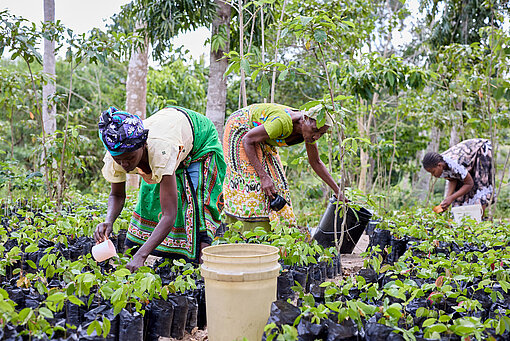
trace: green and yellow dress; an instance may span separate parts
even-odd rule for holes
[[[239,110],[231,115],[226,123],[223,144],[224,155],[227,166],[223,190],[225,203],[224,212],[228,217],[227,221],[240,220],[252,227],[258,225],[266,227],[271,220],[291,226],[295,226],[296,222],[292,207],[288,183],[278,152],[277,148],[287,146],[285,139],[292,133],[293,127],[290,112],[292,108],[276,104],[255,104]],[[260,125],[264,126],[269,138],[257,148],[257,156],[268,175],[273,179],[278,194],[284,197],[288,203],[282,210],[278,211],[271,210],[269,206],[270,200],[262,191],[260,179],[247,157],[242,140],[249,130]]]
[[[175,223],[167,237],[151,254],[158,256],[176,258],[182,257],[192,261],[197,259],[200,242],[211,242],[220,223],[220,213],[223,207],[222,188],[226,165],[223,157],[222,148],[214,124],[205,116],[188,109],[177,107],[168,107],[144,120],[144,127],[149,130],[147,145],[149,163],[152,173],[147,175],[138,170],[142,178],[138,201],[127,232],[126,245],[130,247],[142,245],[150,236],[159,221],[161,213],[159,183],[164,175],[176,175],[178,194],[178,209]],[[108,182],[126,182],[126,172],[115,162],[108,152],[106,153],[104,166],[102,172]]]

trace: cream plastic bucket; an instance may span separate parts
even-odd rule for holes
[[[276,300],[277,278],[280,271],[278,248],[269,245],[251,244],[225,244],[207,247],[202,250],[202,258],[201,273],[205,281],[206,309],[207,319],[208,341],[224,341],[243,340],[243,336],[250,341],[260,341],[270,313],[271,303]]]

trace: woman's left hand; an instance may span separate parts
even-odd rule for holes
[[[447,196],[440,204],[444,211],[445,210],[451,205],[454,200],[455,199],[451,196]]]
[[[202,250],[206,247],[210,246],[210,244],[209,243],[201,242],[200,243],[200,249],[198,258],[199,260],[199,264],[202,264],[203,263],[202,258]]]
[[[132,259],[125,267],[133,273],[139,268],[144,265],[146,258],[147,257],[138,256],[140,255],[135,254]]]

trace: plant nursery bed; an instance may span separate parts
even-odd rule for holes
[[[34,209],[20,205],[15,207],[2,207],[0,213],[0,340],[109,340],[113,341],[134,340],[202,340],[207,338],[204,283],[197,266],[185,262],[151,257],[144,267],[132,274],[125,267],[130,258],[122,253],[129,216],[120,216],[111,238],[120,256],[98,263],[91,258],[90,251],[94,243],[91,236],[105,209],[83,203],[69,206],[64,210],[56,211],[54,207]],[[319,284],[328,278],[334,278],[341,270],[340,258],[331,250],[327,250],[315,244],[310,245],[297,229],[283,229],[270,233],[260,230],[241,233],[234,229],[217,238],[213,243],[269,243],[279,248],[283,269],[279,287],[281,297],[294,293],[290,288],[296,279],[308,290],[317,290]]]
[[[459,224],[453,224],[444,218],[422,212],[415,212],[387,217],[372,234],[368,251],[364,255],[364,267],[354,276],[345,277],[339,281],[325,281],[308,292],[298,286],[292,287],[300,295],[295,305],[286,300],[279,300],[273,304],[264,339],[313,340],[504,340],[510,339],[510,227],[508,223],[477,223],[470,221]]]

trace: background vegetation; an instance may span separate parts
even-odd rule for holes
[[[510,84],[508,78],[509,53],[508,4],[498,1],[419,0],[419,13],[409,11],[417,3],[393,0],[320,1],[268,0],[249,2],[228,2],[231,7],[230,26],[215,33],[209,41],[213,49],[229,45],[225,118],[241,106],[266,100],[301,108],[321,102],[335,118],[337,126],[319,142],[321,156],[332,172],[355,196],[377,198],[377,210],[384,211],[436,204],[442,200],[444,180],[434,181],[421,168],[421,156],[428,150],[444,151],[461,140],[478,137],[491,139],[494,147],[498,201],[492,213],[498,218],[507,217],[510,210],[508,179]],[[7,12],[0,12],[0,154],[0,183],[3,201],[39,195],[58,200],[75,192],[96,193],[110,191],[100,172],[104,150],[97,136],[97,118],[100,112],[111,105],[124,109],[129,56],[142,40],[125,14],[147,8],[143,15],[153,16],[151,40],[159,65],[149,68],[147,79],[147,116],[173,103],[206,113],[209,67],[203,59],[193,61],[190,56],[168,42],[175,32],[211,24],[214,2],[206,2],[210,8],[185,22],[171,26],[154,9],[156,5],[165,7],[166,1],[139,0],[127,6],[116,17],[116,25],[105,33],[95,29],[84,35],[76,35],[59,24],[47,25],[25,21]],[[330,193],[308,167],[303,145],[281,150],[301,225],[316,225]],[[47,135],[41,128],[42,85],[48,81],[48,75],[42,72],[41,40],[50,37],[56,42],[58,53],[56,64],[56,93],[50,100],[57,108],[57,131]],[[410,33],[413,38],[403,43],[397,38],[401,32]],[[183,2],[175,11],[185,11],[187,1]],[[180,23],[178,15],[172,23]]]

